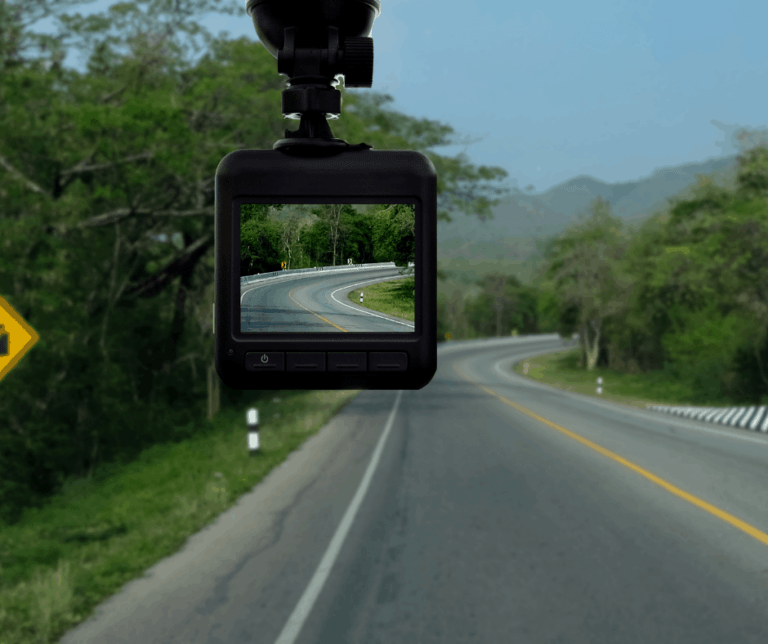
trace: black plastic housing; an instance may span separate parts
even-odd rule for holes
[[[216,369],[223,382],[233,389],[270,390],[293,389],[373,389],[377,390],[420,389],[431,381],[437,366],[436,317],[436,171],[428,157],[416,151],[396,150],[349,149],[330,156],[306,157],[289,155],[279,150],[237,150],[224,157],[217,168],[215,183],[215,247],[216,263],[214,319]],[[240,203],[255,203],[414,203],[416,248],[415,333],[243,333],[240,329]],[[408,370],[393,372],[304,372],[272,371],[264,373],[248,371],[245,367],[246,354],[252,352],[405,352],[408,357]]]

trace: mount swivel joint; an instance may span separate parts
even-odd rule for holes
[[[282,111],[285,118],[300,119],[300,126],[296,131],[285,130],[286,138],[275,142],[273,149],[304,156],[322,156],[358,147],[371,148],[366,144],[351,146],[344,140],[335,138],[326,119],[338,119],[341,112],[341,92],[335,88],[343,74],[346,87],[371,87],[373,76],[373,39],[369,37],[374,22],[380,13],[380,0],[245,0],[246,10],[251,17],[259,39],[265,47],[278,60],[278,73],[288,76],[288,88],[282,91]]]

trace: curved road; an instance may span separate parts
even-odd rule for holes
[[[420,391],[365,391],[231,510],[99,609],[98,616],[66,636],[62,643],[201,644],[457,644],[466,642],[530,644],[659,643],[691,644],[760,643],[768,642],[768,442],[765,435],[712,426],[571,394],[523,379],[511,371],[513,361],[567,346],[562,340],[541,336],[440,345],[437,373],[430,384]]]
[[[316,332],[414,332],[414,323],[362,307],[349,301],[347,295],[352,290],[379,282],[402,278],[399,274],[399,267],[369,270],[322,271],[296,274],[241,286],[241,332],[299,332],[303,333]]]

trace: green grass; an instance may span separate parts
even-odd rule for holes
[[[646,404],[692,405],[693,392],[686,386],[668,378],[657,372],[633,374],[619,373],[609,369],[599,368],[589,372],[577,367],[579,348],[532,357],[515,364],[513,370],[517,373],[533,380],[568,391],[645,409]],[[596,393],[598,376],[603,378],[602,394]],[[525,364],[529,364],[527,374],[523,373]]]
[[[365,286],[361,289],[351,291],[348,296],[349,300],[360,305],[360,292],[362,291],[364,295],[362,306],[383,313],[413,322],[415,318],[415,278],[411,277],[386,282],[382,282]]]
[[[211,432],[182,442],[147,449],[135,463],[99,469],[90,480],[72,480],[45,507],[26,512],[19,523],[0,530],[0,644],[44,644],[58,641],[62,635],[88,618],[97,606],[158,561],[178,551],[188,539],[230,507],[342,409],[360,391],[284,391],[254,405],[259,409],[261,453],[248,455],[245,409],[222,411],[212,423]]]

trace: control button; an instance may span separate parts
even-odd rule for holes
[[[245,358],[245,368],[249,371],[285,371],[285,353],[281,352],[248,352]]]
[[[407,371],[408,357],[406,352],[371,352],[369,355],[369,371]]]
[[[287,366],[286,371],[326,371],[326,354],[323,352],[316,352],[306,353],[290,352],[286,354]]]
[[[365,352],[351,352],[347,353],[343,352],[335,353],[329,352],[327,356],[328,360],[328,372],[353,371],[366,371],[367,356]]]

